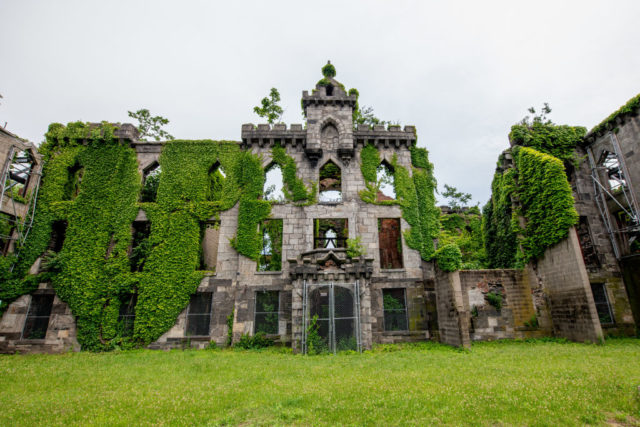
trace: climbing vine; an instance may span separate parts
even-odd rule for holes
[[[441,226],[441,230],[438,239],[438,245],[443,246],[450,243],[456,244],[460,249],[462,256],[462,269],[481,269],[486,267],[486,255],[483,238],[482,229],[482,217],[477,207],[472,207],[457,212],[441,214],[440,218]]]
[[[629,100],[626,104],[622,106],[617,110],[596,126],[589,132],[592,134],[596,134],[608,129],[612,127],[616,121],[617,118],[627,114],[633,114],[637,112],[640,107],[640,94],[639,94]]]
[[[435,251],[433,241],[438,235],[440,227],[439,217],[440,211],[435,205],[435,190],[436,184],[433,174],[433,166],[428,160],[428,153],[426,149],[415,147],[411,147],[412,173],[399,163],[396,156],[392,157],[391,164],[393,172],[396,200],[389,200],[377,201],[377,194],[379,187],[377,180],[377,169],[380,164],[380,156],[376,146],[368,144],[360,151],[361,169],[366,188],[360,192],[360,196],[363,201],[373,204],[388,205],[396,204],[400,206],[404,218],[411,227],[403,233],[406,242],[409,247],[419,251],[423,260],[430,260],[433,256]]]
[[[483,229],[488,268],[512,268],[516,267],[518,247],[517,235],[512,226],[513,216],[511,196],[515,190],[515,169],[508,169],[504,171],[496,171],[492,183],[492,196],[483,209]]]
[[[523,123],[512,126],[509,137],[513,144],[533,148],[539,151],[553,156],[563,161],[575,161],[574,156],[574,152],[577,145],[584,137],[586,133],[586,128],[582,127],[576,127],[565,125],[556,125],[548,121],[534,121],[531,123]]]
[[[41,151],[46,161],[35,222],[13,271],[9,271],[11,258],[5,258],[0,266],[0,276],[4,279],[0,291],[4,306],[16,297],[34,290],[40,281],[50,281],[60,298],[68,303],[77,320],[79,342],[85,349],[100,350],[121,346],[144,345],[154,340],[171,327],[202,279],[204,272],[199,271],[201,244],[200,232],[201,222],[217,216],[219,211],[231,208],[239,201],[238,228],[234,245],[239,253],[254,259],[259,257],[262,241],[258,226],[270,213],[270,203],[260,200],[264,181],[260,158],[241,150],[236,142],[214,141],[174,141],[164,146],[159,161],[162,172],[159,176],[156,203],[136,203],[141,189],[141,180],[134,150],[114,137],[114,127],[105,123],[99,126],[77,122],[66,125],[51,124]],[[29,268],[45,251],[50,243],[53,222],[63,219],[68,224],[62,249],[48,264],[56,267],[38,275],[28,275]],[[132,237],[131,226],[140,209],[144,210],[150,223],[150,233],[144,250],[131,253]],[[137,294],[133,336],[126,336],[119,320],[120,304],[133,294]],[[132,256],[137,257],[132,268]]]
[[[462,255],[459,247],[455,244],[450,243],[442,246],[436,251],[435,256],[436,261],[439,268],[444,271],[448,272],[452,272],[460,269],[462,265]]]
[[[282,170],[284,186],[283,187],[283,193],[287,199],[300,204],[308,204],[316,202],[317,190],[317,183],[314,182],[310,189],[305,185],[302,179],[297,177],[297,167],[295,161],[291,156],[287,155],[286,150],[277,143],[272,149],[272,158],[273,162],[280,166]]]

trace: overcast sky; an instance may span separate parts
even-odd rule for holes
[[[371,1],[127,1],[0,0],[0,125],[38,144],[50,123],[76,121],[128,122],[127,110],[148,109],[171,120],[168,130],[178,138],[240,139],[241,124],[261,121],[251,110],[275,86],[281,91],[285,123],[301,123],[300,93],[314,87],[328,58],[337,68],[337,80],[360,91],[360,105],[372,106],[379,118],[417,126],[419,145],[428,148],[440,187],[446,182],[474,195],[474,202],[486,203],[498,154],[507,147],[510,126],[524,117],[528,107],[550,102],[554,122],[592,127],[640,91],[640,1]]]

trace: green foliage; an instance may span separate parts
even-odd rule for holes
[[[310,189],[305,185],[303,180],[297,177],[297,166],[295,161],[292,156],[287,155],[286,150],[277,143],[272,149],[272,161],[281,167],[282,171],[284,185],[282,190],[286,198],[294,202],[305,204],[314,203],[316,199],[317,189],[317,184],[313,183]]]
[[[143,202],[155,202],[157,198],[157,193],[160,181],[160,175],[161,171],[160,168],[156,168],[155,170],[149,173],[144,181],[140,201]]]
[[[279,121],[283,113],[282,107],[278,104],[281,99],[279,92],[276,88],[271,88],[270,92],[269,97],[266,97],[261,100],[261,106],[255,106],[253,111],[260,117],[266,118],[268,123],[271,124],[275,123]]]
[[[321,354],[329,352],[329,348],[324,338],[321,337],[319,331],[320,327],[318,324],[318,316],[316,313],[311,320],[307,328],[307,334],[306,338],[307,350],[306,355],[314,355]]]
[[[148,109],[141,109],[135,112],[128,111],[128,116],[137,120],[138,120],[138,126],[137,128],[140,134],[139,137],[141,141],[146,141],[148,136],[156,141],[159,141],[163,139],[168,140],[172,140],[175,138],[164,130],[161,127],[168,124],[169,120],[161,116],[156,116],[152,117]]]
[[[511,197],[515,190],[515,170],[509,169],[504,172],[496,171],[492,183],[492,196],[483,209],[483,229],[488,268],[514,268],[516,265],[518,248],[517,235],[511,223],[514,222]]]
[[[263,221],[260,225],[260,235],[263,236],[263,241],[260,259],[257,264],[258,271],[282,271],[282,243],[283,223],[283,219],[270,219]]]
[[[586,128],[582,127],[576,127],[565,125],[556,125],[545,116],[552,111],[545,102],[541,115],[535,116],[530,121],[529,117],[525,117],[521,123],[512,126],[509,138],[513,144],[533,148],[539,151],[556,157],[563,161],[575,161],[574,156],[574,151],[576,147],[582,140],[586,133]],[[535,110],[530,107],[529,112],[535,114]]]
[[[538,329],[539,327],[539,322],[536,314],[534,314],[529,321],[524,322],[524,326],[531,329]]]
[[[486,254],[482,230],[482,217],[476,209],[468,209],[458,213],[444,214],[440,215],[441,231],[438,237],[439,245],[455,244],[460,248],[462,255],[462,264],[461,269],[481,269],[486,267]]]
[[[247,350],[253,350],[265,348],[273,345],[274,344],[273,340],[267,338],[263,332],[258,332],[252,336],[248,334],[243,334],[234,347]]]
[[[502,307],[503,298],[501,294],[497,293],[490,292],[486,294],[485,293],[485,298],[489,304],[496,308],[497,311],[500,312]]]
[[[226,320],[228,329],[227,332],[227,339],[226,343],[227,347],[228,347],[232,346],[233,340],[233,328],[234,318],[234,314],[232,311],[232,313],[228,315]]]
[[[346,252],[348,257],[353,258],[357,258],[361,256],[366,254],[366,248],[362,245],[360,235],[354,239],[346,239]]]
[[[450,186],[444,183],[445,190],[441,195],[449,200],[449,206],[454,210],[459,210],[464,207],[467,207],[468,202],[472,199],[472,195],[468,193],[458,192],[456,187]]]
[[[404,310],[405,308],[403,302],[395,298],[390,294],[385,294],[383,298],[383,309],[386,310]]]
[[[68,303],[77,320],[79,341],[84,349],[97,350],[138,344],[143,345],[156,339],[173,325],[178,314],[184,309],[203,276],[199,270],[201,245],[200,229],[202,222],[233,206],[240,200],[238,235],[245,244],[237,247],[241,254],[257,259],[262,241],[257,226],[269,214],[270,204],[259,200],[264,180],[259,157],[241,151],[236,142],[196,141],[175,141],[164,146],[159,161],[162,170],[157,190],[157,203],[135,203],[142,187],[134,150],[113,137],[113,127],[107,124],[97,126],[77,122],[66,126],[51,124],[43,150],[47,159],[34,225],[12,273],[6,260],[0,267],[0,277],[5,276],[0,291],[3,306],[18,296],[33,291],[40,281],[51,281],[60,298]],[[49,271],[35,277],[26,274],[34,261],[46,251],[55,220],[66,220],[68,225],[62,250],[45,264]],[[121,296],[138,292],[133,337],[123,336],[118,320]],[[151,223],[149,238],[139,238],[131,252],[127,254],[132,242],[131,226],[140,208],[144,208]],[[218,165],[228,171],[227,179],[215,173]],[[75,198],[65,201],[75,190],[80,189]],[[83,170],[81,181],[75,177]]]
[[[460,250],[457,245],[453,244],[447,244],[438,248],[435,254],[435,258],[437,262],[438,266],[442,271],[451,272],[456,271],[460,269],[462,264],[462,255]]]
[[[567,180],[563,164],[559,159],[526,147],[514,147],[513,152],[515,164],[517,170],[518,194],[521,206],[521,214],[526,220],[526,225],[523,231],[524,238],[521,244],[525,260],[537,259],[541,257],[546,249],[555,245],[567,236],[569,228],[577,223],[578,215],[574,207],[574,202],[571,188]]]
[[[332,78],[336,76],[336,70],[334,66],[329,61],[326,65],[322,67],[322,72],[323,76],[328,78]]]
[[[377,148],[369,143],[361,151],[361,171],[365,180],[366,189],[360,192],[361,199],[368,203],[386,205],[396,204],[400,206],[404,218],[411,227],[403,233],[406,242],[409,247],[419,251],[424,260],[430,260],[435,252],[433,242],[438,235],[440,227],[439,219],[440,211],[435,204],[435,194],[436,182],[433,176],[433,166],[428,160],[428,153],[426,149],[414,147],[411,148],[412,165],[412,177],[408,169],[399,164],[395,155],[391,162],[396,200],[377,201],[377,194],[379,187],[377,180],[377,169],[380,164],[380,157]]]
[[[617,110],[596,126],[588,133],[593,134],[597,134],[603,131],[613,127],[617,118],[623,116],[627,114],[635,114],[640,107],[640,94],[639,94],[629,100],[626,104],[622,106]]]

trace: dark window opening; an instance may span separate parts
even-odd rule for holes
[[[135,319],[135,307],[137,303],[137,293],[131,293],[129,294],[125,294],[120,297],[120,304],[118,320],[118,332],[121,337],[129,337],[133,336]]]
[[[152,203],[157,201],[157,195],[162,171],[160,166],[156,161],[153,164],[144,170],[144,174],[143,185],[141,193],[140,201]]]
[[[131,272],[138,272],[143,271],[144,265],[150,254],[152,249],[152,246],[150,238],[151,228],[151,223],[148,221],[134,221],[132,225],[132,244],[129,259]]]
[[[380,258],[380,265],[382,269],[395,269],[403,267],[402,252],[401,227],[400,218],[379,218],[378,221],[379,244]]]
[[[262,222],[260,226],[260,233],[262,237],[262,247],[257,265],[257,271],[282,271],[282,248],[283,226],[283,219],[271,219]]]
[[[338,203],[342,201],[341,182],[341,170],[333,161],[329,161],[320,169],[319,180],[319,202],[324,203]]]
[[[54,295],[50,294],[35,294],[37,295],[32,295],[22,336],[23,339],[45,339],[47,331],[53,303]]]
[[[385,331],[403,331],[408,330],[408,326],[406,302],[406,291],[403,287],[396,289],[382,289],[383,297],[384,325]]]
[[[601,325],[610,325],[614,323],[614,321],[609,301],[606,290],[606,287],[604,283],[591,283],[591,288],[594,300],[595,305]]]
[[[17,224],[16,217],[4,213],[0,213],[0,250],[4,256],[11,252],[12,247],[12,243],[14,239],[14,234]]]
[[[585,265],[589,269],[600,268],[600,262],[594,245],[588,220],[586,216],[580,216],[577,228],[577,233]]]
[[[66,220],[58,220],[53,222],[52,226],[51,237],[47,250],[58,253],[62,250],[63,244],[66,236],[66,232],[68,224]]]
[[[224,194],[223,192],[224,184],[226,178],[226,174],[223,169],[217,161],[209,170],[208,174],[209,182],[209,187],[207,197],[207,201],[218,201],[222,199]]]
[[[327,96],[331,96],[333,95],[333,91],[334,89],[333,85],[327,85],[326,88],[326,94]]]
[[[186,336],[208,336],[210,328],[212,301],[212,293],[208,292],[204,292],[202,293],[197,293],[192,295],[188,309],[187,316]]]
[[[274,163],[267,167],[265,175],[265,181],[263,189],[263,199],[269,201],[278,202],[282,202],[286,201],[283,189],[284,186],[283,181],[283,176],[282,171],[279,165]]]
[[[215,271],[217,263],[218,248],[220,231],[220,221],[207,221],[205,222],[201,222],[201,249],[200,270]]]
[[[382,162],[377,169],[377,195],[376,197],[377,201],[394,200],[396,199],[395,188],[395,180],[393,172],[393,168],[386,162]]]
[[[326,248],[330,249],[335,248],[342,248],[346,247],[346,241],[348,237],[348,219],[314,219],[314,249],[322,248]]]
[[[258,333],[260,332],[273,335],[278,334],[280,305],[279,300],[279,291],[260,291],[256,293],[256,300],[254,322],[254,333]]]
[[[63,190],[63,194],[62,201],[70,201],[75,199],[78,195],[81,189],[81,184],[84,172],[84,168],[80,164],[76,162],[75,164],[67,169],[67,179]]]

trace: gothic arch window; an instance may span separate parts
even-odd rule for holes
[[[281,202],[285,202],[285,196],[283,190],[283,176],[281,167],[277,163],[273,163],[265,169],[265,181],[263,189],[263,199],[268,201]]]
[[[218,201],[222,199],[223,195],[224,182],[226,178],[226,174],[218,161],[208,170],[209,186],[207,196],[207,201]]]
[[[319,175],[319,203],[337,203],[342,201],[341,180],[341,169],[332,161],[330,160],[321,167]]]
[[[157,161],[155,162],[143,170],[143,184],[140,202],[156,202],[157,198],[157,192],[159,187],[161,168]]]
[[[395,180],[392,166],[384,160],[377,168],[377,187],[378,189],[376,197],[377,201],[392,200],[396,200],[395,187]]]

